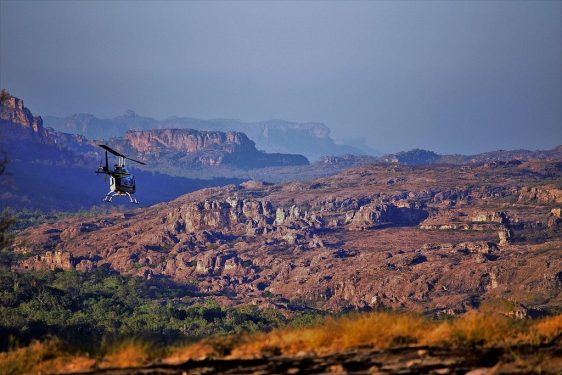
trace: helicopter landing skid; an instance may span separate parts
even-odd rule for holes
[[[128,192],[124,193],[119,193],[112,191],[111,191],[107,193],[103,200],[105,202],[112,202],[112,198],[116,196],[122,195],[126,195],[129,197],[130,201],[130,203],[139,204],[138,200]]]
[[[129,198],[130,198],[130,202],[135,204],[139,204],[138,200],[133,196],[129,193],[128,192],[126,193]]]

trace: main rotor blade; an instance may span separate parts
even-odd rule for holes
[[[126,156],[110,148],[109,146],[102,144],[103,145],[98,145],[98,146],[115,155],[120,157],[124,157]]]
[[[142,165],[146,165],[146,163],[130,158],[110,148],[109,146],[105,145],[101,144],[103,145],[97,145],[100,147],[106,150],[106,152],[110,152],[116,156],[126,158],[124,159],[130,160],[134,162],[138,163]],[[107,153],[106,154],[107,157]]]
[[[146,165],[146,163],[127,157],[124,157],[125,159],[138,163],[142,165]]]

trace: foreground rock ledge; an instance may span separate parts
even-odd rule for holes
[[[475,349],[471,350],[421,346],[396,348],[383,350],[361,349],[323,356],[283,357],[279,356],[255,359],[208,359],[197,361],[191,360],[179,365],[154,364],[146,367],[94,370],[85,373],[98,373],[118,375],[125,374],[270,374],[274,373],[295,374],[345,373],[350,374],[383,374],[387,373],[416,374],[422,373],[431,374],[525,374],[529,373],[558,374],[562,371],[562,345],[558,344],[501,348]]]

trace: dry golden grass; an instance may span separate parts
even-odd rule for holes
[[[63,349],[58,339],[51,339],[42,342],[34,341],[29,346],[15,349],[5,353],[0,353],[0,371],[1,375],[64,373],[82,372],[98,368],[119,368],[140,366],[146,364],[153,359],[155,351],[151,349],[150,345],[142,340],[132,339],[113,344],[106,349],[107,354],[99,358],[92,358],[84,354],[73,354]]]
[[[96,359],[85,356],[76,356],[64,355],[42,362],[40,362],[33,367],[31,373],[44,374],[55,372],[60,374],[82,372],[90,371],[97,363]]]
[[[6,353],[0,353],[0,373],[8,375],[15,374],[46,373],[52,372],[65,373],[84,371],[90,369],[96,362],[96,360],[85,356],[78,356],[65,353],[61,348],[59,340],[55,339],[51,339],[42,342],[36,341],[32,342],[29,346],[13,350]]]
[[[417,314],[380,312],[367,314],[360,314],[339,318],[329,318],[319,325],[302,328],[283,328],[266,333],[210,338],[186,346],[167,348],[154,348],[144,341],[132,339],[109,345],[97,360],[84,355],[72,355],[62,350],[59,341],[55,339],[42,342],[34,342],[28,347],[16,349],[6,353],[0,353],[0,374],[59,373],[82,371],[98,368],[119,368],[140,366],[157,361],[168,364],[179,364],[190,359],[199,360],[206,358],[256,358],[274,355],[297,356],[312,354],[324,355],[362,347],[381,348],[414,345],[444,346],[465,348],[482,347],[506,347],[518,345],[535,345],[551,343],[562,335],[562,314],[538,320],[516,320],[497,313],[471,311],[459,317],[443,321],[436,321]]]
[[[383,347],[402,345],[418,342],[427,330],[431,328],[431,321],[418,315],[377,313],[361,315],[337,319],[328,318],[322,326],[299,329],[285,329],[277,330],[267,334],[261,334],[245,337],[232,350],[231,357],[242,358],[256,357],[271,354],[281,354],[290,356],[305,352],[312,352],[321,354],[338,351],[360,346]]]
[[[487,313],[470,311],[461,317],[452,321],[439,324],[435,330],[448,333],[443,337],[433,342],[431,341],[436,339],[434,332],[430,332],[431,336],[427,341],[428,344],[439,343],[439,341],[456,345],[467,345],[472,346],[476,345],[491,346],[500,346],[512,344],[515,337],[522,333],[521,330],[524,329],[523,324],[504,315],[495,313]]]
[[[562,335],[562,314],[557,315],[549,317],[541,320],[535,324],[532,328],[532,332],[536,337],[536,342],[551,342]]]
[[[5,374],[15,374],[30,373],[37,364],[42,363],[54,358],[63,355],[60,351],[60,344],[58,340],[55,339],[42,342],[36,341],[32,342],[28,347],[20,348],[4,353],[0,353],[0,373]]]
[[[137,367],[149,363],[155,356],[153,355],[154,351],[149,343],[140,339],[128,339],[130,340],[125,340],[111,346],[107,351],[107,353],[99,364],[99,368],[116,368]]]
[[[162,363],[171,365],[183,363],[186,359],[201,360],[213,356],[217,356],[217,349],[212,345],[208,343],[204,342],[199,342],[186,346],[182,346],[171,348],[166,356],[162,361]]]
[[[271,332],[240,336],[235,339],[229,338],[218,338],[206,340],[183,348],[175,348],[172,362],[177,363],[190,359],[198,359],[211,357],[240,358],[256,358],[273,355],[296,356],[307,354],[326,354],[344,351],[360,347],[383,348],[412,345],[448,346],[455,347],[497,347],[527,344],[536,345],[549,342],[562,333],[562,314],[536,321],[525,321],[515,320],[500,314],[471,311],[460,317],[445,321],[435,321],[416,314],[373,313],[335,319],[329,318],[320,326],[295,329],[279,329]]]

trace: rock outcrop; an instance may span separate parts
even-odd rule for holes
[[[20,268],[28,270],[53,270],[58,269],[67,270],[74,269],[78,263],[69,252],[56,250],[54,251],[48,251],[41,255],[36,255],[22,262]]]
[[[487,297],[503,298],[525,307],[528,316],[561,309],[562,230],[560,182],[562,175],[561,160],[547,161],[541,159],[528,162],[497,162],[467,166],[441,165],[410,167],[406,165],[372,164],[347,170],[334,176],[277,185],[255,182],[200,190],[169,202],[125,213],[116,212],[90,217],[69,217],[32,228],[18,235],[13,248],[29,257],[18,265],[22,269],[73,269],[85,271],[104,266],[120,273],[147,278],[162,277],[193,286],[202,298],[213,298],[228,304],[262,303],[289,308],[307,306],[337,310],[348,309],[405,308],[441,314],[459,313],[476,307]],[[128,137],[114,142],[127,151],[159,156],[153,160],[155,168],[164,168],[157,160],[182,167],[200,165],[232,166],[250,156],[261,163],[270,156],[259,152],[244,134],[177,130],[130,132]],[[59,147],[60,134],[42,127],[41,122],[29,115],[22,103],[15,99],[2,106],[2,126],[8,124],[29,133],[30,142],[49,146],[49,152]],[[11,142],[18,147],[25,143]]]
[[[125,133],[124,140],[129,143],[130,147],[139,153],[159,154],[163,152],[176,151],[191,153],[197,152],[215,147],[223,149],[227,152],[241,151],[244,152],[255,152],[255,145],[245,134],[237,132],[201,131],[186,129],[157,129],[159,130],[137,131],[129,131]]]
[[[553,186],[542,186],[540,187],[525,187],[521,189],[519,196],[519,201],[532,201],[545,203],[562,204],[562,189],[559,189]]]
[[[23,100],[6,94],[2,99],[0,107],[0,133],[4,141],[25,141],[29,140],[38,141],[45,141],[46,135],[43,125],[43,119],[39,116],[33,116],[30,110],[24,106]]]
[[[5,127],[10,126],[10,129],[3,129],[3,136],[7,139],[13,139],[16,137],[26,139],[37,139],[44,136],[43,119],[39,116],[33,116],[30,110],[23,105],[23,100],[12,96],[8,96],[2,101],[0,109],[0,121],[4,122],[1,126]]]

